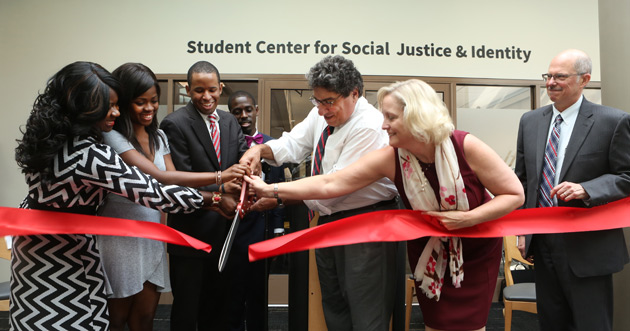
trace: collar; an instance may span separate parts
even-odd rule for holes
[[[576,118],[583,101],[584,98],[582,94],[579,99],[572,105],[568,107],[568,108],[561,112],[556,109],[555,105],[556,104],[552,105],[553,114],[552,118],[556,118],[558,114],[561,114],[562,116],[563,121],[567,122],[567,121],[571,122],[572,121]]]
[[[217,121],[220,121],[221,117],[218,112],[218,109],[215,109],[213,113],[209,114],[208,115],[201,112],[193,105],[193,107],[197,113],[205,120],[203,121],[209,122],[210,120],[209,116],[212,114],[216,114],[218,118]]]

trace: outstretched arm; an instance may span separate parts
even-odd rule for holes
[[[219,183],[218,172],[193,172],[179,171],[175,170],[170,154],[164,155],[164,160],[167,171],[163,171],[157,168],[153,162],[136,150],[129,150],[119,155],[129,165],[136,166],[145,173],[149,174],[160,182],[168,185],[172,184],[193,187],[200,187]],[[236,164],[221,173],[221,182],[228,182],[235,178],[239,178],[248,173],[248,167]]]
[[[373,151],[365,155],[355,162],[342,170],[326,175],[319,175],[310,177],[295,181],[282,183],[277,184],[278,190],[274,192],[274,184],[267,184],[258,177],[254,176],[250,177],[246,176],[244,178],[251,186],[255,190],[258,197],[273,197],[275,192],[282,199],[292,199],[296,200],[315,199],[324,199],[338,197],[358,190],[384,177],[392,179],[395,175],[395,168],[394,151],[392,147],[385,147],[385,148]]]

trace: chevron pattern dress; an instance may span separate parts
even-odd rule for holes
[[[98,250],[93,235],[34,235],[15,237],[12,260],[10,324],[10,330],[107,330],[109,326],[103,274]],[[127,166],[109,146],[99,144],[92,138],[77,138],[67,143],[54,161],[54,181],[43,182],[38,174],[26,174],[29,193],[21,208],[44,209],[87,214],[91,214],[109,192],[122,196],[139,204],[166,212],[191,212],[201,207],[204,201],[197,190],[173,185],[163,185],[134,167]]]

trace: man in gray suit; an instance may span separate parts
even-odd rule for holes
[[[517,148],[516,173],[524,186],[526,198],[524,207],[529,208],[552,206],[591,207],[608,203],[626,197],[630,194],[630,116],[623,111],[591,103],[583,97],[582,91],[591,78],[591,61],[587,54],[578,50],[565,50],[552,60],[547,73],[543,75],[552,104],[524,114],[520,121]],[[613,301],[612,274],[621,270],[628,261],[628,254],[622,229],[613,230],[528,236],[529,250],[534,253],[538,314],[541,330],[612,330]]]

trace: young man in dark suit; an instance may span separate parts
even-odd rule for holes
[[[251,208],[255,208],[241,220],[230,255],[230,266],[234,268],[230,286],[230,330],[235,331],[245,330],[245,324],[248,331],[267,330],[266,317],[268,301],[266,295],[268,276],[265,260],[250,263],[248,259],[248,246],[252,244],[284,233],[284,212],[282,200],[264,198]],[[259,110],[254,97],[246,91],[236,91],[229,96],[228,103],[228,108],[238,121],[249,147],[274,139],[266,134],[259,133],[256,127],[256,123]],[[268,183],[284,182],[284,167],[272,167],[263,163],[263,178]]]
[[[524,207],[529,208],[553,206],[563,206],[587,208],[608,203],[626,197],[630,194],[630,116],[623,111],[591,103],[583,97],[582,91],[591,78],[591,60],[584,52],[577,50],[565,50],[552,60],[547,73],[543,74],[548,94],[553,103],[522,115],[519,127],[516,166],[515,170],[525,189],[526,201]],[[530,249],[534,254],[538,314],[541,330],[612,330],[613,304],[612,274],[621,270],[628,261],[628,254],[622,229],[600,231],[538,235],[531,236]]]
[[[219,255],[227,235],[231,220],[214,211],[201,210],[190,214],[169,214],[168,225],[176,229],[212,245],[213,249],[210,254],[189,248],[169,244],[171,285],[174,299],[171,314],[171,331],[191,330],[228,330],[228,281],[231,276],[227,267],[222,274],[218,272]],[[177,170],[199,172],[218,172],[224,170],[237,163],[247,148],[240,126],[234,117],[228,112],[216,109],[222,90],[220,75],[215,66],[205,61],[199,61],[189,69],[187,78],[188,84],[186,90],[191,99],[187,105],[170,114],[162,121],[161,126],[168,138],[172,160]],[[219,193],[221,183],[220,176],[217,176],[217,183],[200,189],[215,192],[217,205],[227,212],[234,211],[236,204],[235,200]]]

